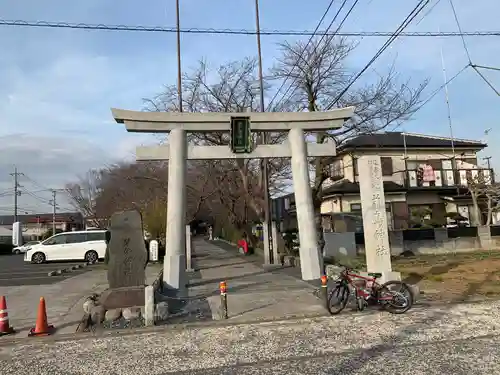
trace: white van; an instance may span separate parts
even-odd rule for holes
[[[90,262],[94,262],[105,257],[106,245],[106,230],[94,230],[90,231],[79,231],[60,233],[53,236],[38,244],[33,246],[25,254],[24,261],[39,264],[49,261],[80,260]]]

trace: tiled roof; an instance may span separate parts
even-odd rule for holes
[[[440,137],[420,134],[397,132],[386,132],[384,133],[366,134],[358,136],[343,143],[338,146],[339,151],[346,149],[359,148],[372,148],[383,147],[404,148],[406,144],[406,148],[451,148],[452,138]],[[485,143],[478,141],[458,139],[454,139],[453,144],[455,148],[469,148],[482,149],[488,146]]]

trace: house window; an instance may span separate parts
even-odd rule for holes
[[[390,157],[381,157],[381,163],[382,175],[385,176],[392,176],[393,174],[393,165],[392,158]],[[354,157],[353,158],[353,163],[354,175],[357,176],[359,175],[358,170],[358,158]]]
[[[361,203],[353,203],[351,204],[350,205],[350,212],[360,212],[362,211],[362,207]],[[386,208],[386,212],[391,212],[391,203],[387,203],[385,204]]]
[[[333,177],[343,177],[344,171],[343,161],[341,160],[335,160],[330,166],[330,176]]]
[[[353,203],[355,204],[350,204],[350,212],[361,212],[362,208],[361,207],[361,203]]]
[[[393,174],[393,167],[392,158],[390,157],[381,157],[381,163],[382,175],[385,176],[392,176]]]

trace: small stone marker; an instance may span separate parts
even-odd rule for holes
[[[190,225],[186,225],[186,271],[191,272],[193,271],[192,266],[192,238],[191,229]]]
[[[150,262],[158,262],[159,254],[159,245],[157,240],[151,240],[149,246],[149,258]]]
[[[153,326],[154,324],[154,313],[155,307],[154,302],[154,290],[153,286],[150,285],[145,288],[145,296],[144,307],[145,305],[144,313],[145,325],[148,326]]]
[[[142,219],[139,211],[126,211],[113,214],[111,218],[111,227],[110,225],[111,238],[109,244],[108,282],[111,289],[118,288],[144,286],[145,282],[145,267],[147,259],[147,254],[143,234]]]

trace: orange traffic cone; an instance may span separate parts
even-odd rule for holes
[[[2,296],[0,300],[0,336],[15,333],[15,331],[9,324],[9,320],[7,308],[6,300],[5,296]]]
[[[54,326],[48,324],[47,320],[46,307],[44,297],[41,297],[40,299],[35,327],[30,330],[28,336],[42,336],[51,335],[54,330]]]

